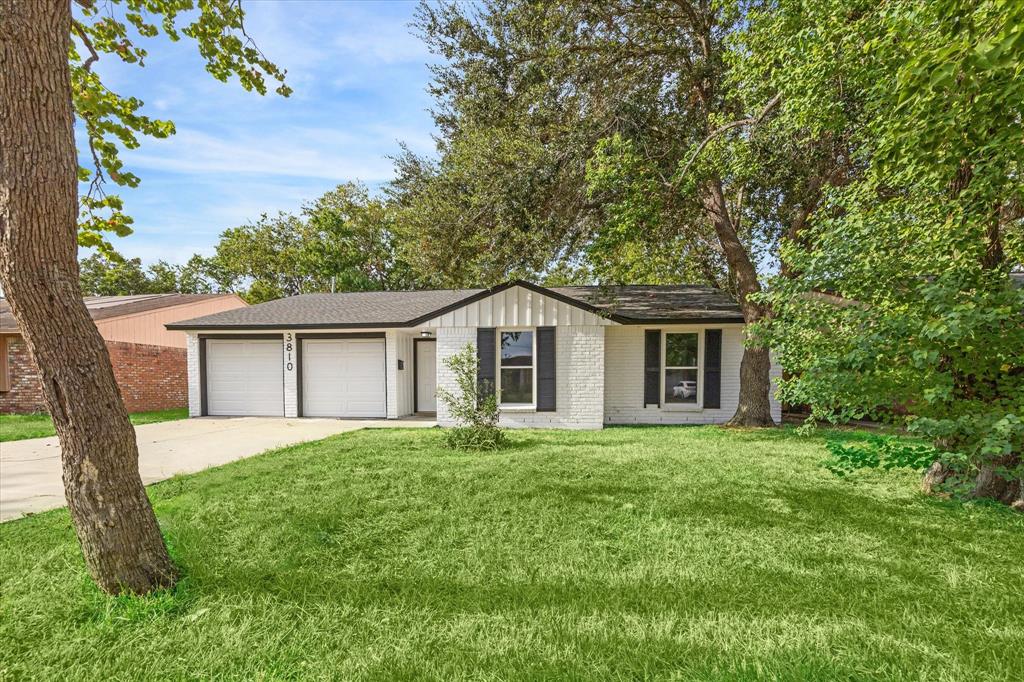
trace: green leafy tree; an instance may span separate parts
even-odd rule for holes
[[[144,115],[141,100],[109,90],[93,67],[102,58],[142,66],[147,55],[143,43],[161,33],[174,41],[185,37],[195,42],[210,74],[223,82],[235,77],[244,88],[265,94],[268,80],[282,82],[284,73],[263,56],[245,33],[244,14],[239,0],[111,0],[101,3],[83,0],[51,2],[0,1],[0,149],[0,283],[39,372],[46,402],[59,439],[67,502],[89,573],[103,591],[145,593],[175,584],[178,573],[169,556],[138,471],[138,448],[103,342],[82,301],[77,256],[78,244],[107,249],[106,233],[127,234],[131,225],[118,196],[105,193],[105,183],[134,188],[140,179],[124,167],[119,151],[137,148],[140,136],[164,137],[173,133],[173,124]],[[92,163],[79,165],[74,132],[77,117]],[[79,199],[78,182],[89,181],[89,190]],[[289,90],[282,83],[276,90],[284,96]]]
[[[155,291],[152,283],[143,268],[140,259],[125,259],[109,252],[105,255],[96,253],[80,262],[80,282],[83,295],[98,295],[103,296],[154,293],[164,293]],[[168,291],[175,290],[173,286]]]
[[[214,256],[204,269],[230,290],[241,292],[252,303],[305,293],[335,291],[356,291],[411,288],[417,283],[400,247],[395,225],[395,208],[383,199],[371,197],[363,186],[352,183],[341,185],[303,207],[300,215],[281,213],[273,217],[264,215],[256,222],[227,230],[222,234]]]
[[[856,162],[867,170],[859,179],[829,194],[825,205],[808,227],[808,239],[789,241],[785,248],[792,276],[777,279],[766,299],[777,314],[762,330],[792,375],[781,385],[784,400],[811,405],[812,417],[838,421],[866,417],[905,421],[912,432],[929,438],[942,455],[925,477],[925,488],[952,487],[975,497],[998,499],[1024,508],[1021,459],[1024,443],[1024,292],[1009,275],[1024,262],[1024,125],[1024,7],[1020,3],[905,0],[893,3],[786,3],[755,16],[751,30],[782,57],[763,61],[761,75],[785,93],[787,104],[779,123],[828,130],[849,125],[849,109],[833,96],[837,82],[862,94]]]
[[[245,30],[241,0],[206,0],[198,3],[193,0],[117,0],[101,3],[90,0],[75,0],[76,15],[72,20],[73,39],[69,52],[72,99],[77,120],[84,129],[90,162],[79,167],[79,180],[89,182],[88,191],[80,197],[79,245],[109,249],[104,233],[110,232],[122,237],[131,233],[132,218],[124,212],[122,198],[105,190],[108,182],[120,187],[136,188],[142,179],[125,167],[119,151],[137,149],[140,137],[167,138],[175,133],[173,121],[152,118],[142,111],[143,102],[135,97],[121,95],[108,88],[93,67],[103,56],[143,67],[148,54],[144,42],[161,34],[177,43],[183,37],[193,40],[206,62],[206,71],[222,83],[235,77],[244,90],[267,94],[269,79],[279,95],[289,96],[292,89],[283,82],[285,73],[263,54]]]
[[[396,195],[408,210],[416,267],[462,283],[445,258],[450,253],[469,268],[464,277],[483,282],[575,263],[600,281],[703,281],[727,288],[737,296],[748,323],[764,319],[770,311],[757,296],[763,288],[759,267],[771,267],[782,236],[799,234],[829,186],[847,181],[846,131],[817,132],[774,124],[782,96],[745,74],[750,3],[633,1],[536,3],[516,0],[494,0],[470,5],[453,2],[421,4],[417,27],[445,63],[436,69],[432,92],[437,100],[440,160],[435,164],[407,155],[400,158]],[[768,349],[754,339],[744,351],[738,408],[733,425],[770,425]]]
[[[140,258],[127,259],[111,249],[93,254],[79,262],[80,273],[79,278],[83,295],[101,295],[105,296],[122,295],[170,293],[203,294],[231,290],[226,287],[221,287],[215,279],[215,263],[196,254],[184,265],[177,265],[161,260],[144,269]]]

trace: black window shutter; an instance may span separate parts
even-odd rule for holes
[[[495,375],[497,362],[496,355],[496,328],[481,328],[477,328],[477,356],[478,362],[477,375],[478,397],[484,398],[494,394],[496,385]]]
[[[537,391],[537,411],[556,411],[556,357],[555,341],[556,327],[537,327],[536,347],[537,351],[536,369]]]
[[[722,348],[722,329],[706,329],[704,335],[705,353],[704,366],[703,408],[708,409],[716,409],[721,407],[721,370]]]
[[[645,341],[644,346],[645,350],[644,369],[644,407],[651,404],[660,406],[661,402],[660,389],[661,357],[661,330],[645,330]]]

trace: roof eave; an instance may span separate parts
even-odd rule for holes
[[[742,324],[746,322],[742,317],[730,316],[700,316],[702,317],[670,318],[629,318],[619,321],[624,325],[672,325],[695,324]]]
[[[234,330],[267,329],[281,330],[286,329],[338,329],[361,328],[402,328],[416,325],[408,322],[367,322],[365,323],[304,323],[300,324],[288,323],[219,324],[206,324],[202,325],[173,323],[165,324],[165,328],[172,331]]]

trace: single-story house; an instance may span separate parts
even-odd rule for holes
[[[486,289],[306,294],[166,325],[168,329],[184,331],[187,338],[190,415],[397,418],[417,414],[434,414],[441,425],[451,425],[453,419],[437,396],[437,387],[457,391],[447,360],[470,343],[477,351],[479,379],[498,389],[502,423],[508,426],[599,428],[606,424],[685,424],[726,422],[737,407],[744,324],[737,302],[719,289],[691,286],[543,287],[521,280]],[[773,417],[781,419],[781,405],[772,398]]]
[[[116,378],[128,411],[133,412],[182,407],[187,404],[187,371],[185,339],[180,333],[168,331],[164,325],[170,322],[247,306],[236,294],[198,295],[156,294],[155,295],[97,296],[84,298],[84,303],[106,343]],[[31,358],[7,301],[0,298],[0,414],[44,412],[46,408],[37,368]]]

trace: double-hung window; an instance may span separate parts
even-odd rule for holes
[[[698,334],[694,332],[682,333],[666,332],[664,336],[664,405],[698,405],[698,351],[699,341]]]
[[[522,331],[511,330],[499,332],[499,367],[498,388],[501,405],[534,405],[534,363],[535,351],[533,331]]]

